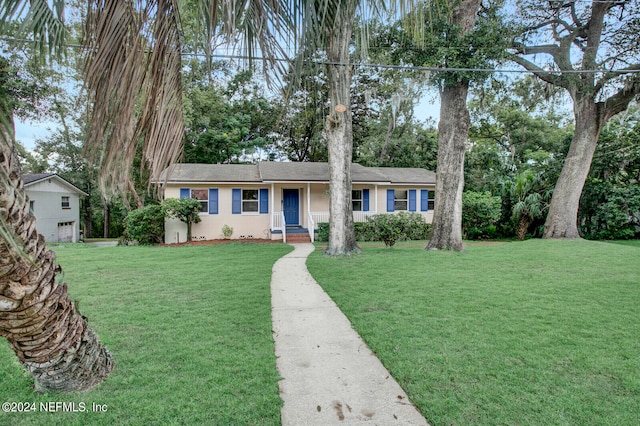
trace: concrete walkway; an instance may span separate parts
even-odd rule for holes
[[[283,426],[320,425],[427,425],[426,421],[409,400],[406,394],[353,329],[349,321],[307,271],[305,263],[307,257],[314,249],[313,244],[292,244],[296,250],[277,261],[273,268],[271,284],[272,304],[272,316],[278,372],[283,378],[280,382],[280,393],[284,403],[281,413]]]

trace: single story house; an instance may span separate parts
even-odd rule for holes
[[[80,238],[80,197],[89,195],[54,173],[41,173],[39,174],[22,174],[25,192],[29,199],[30,212],[36,216],[36,227],[39,233],[43,235],[47,242],[78,242]]]
[[[192,197],[201,202],[201,222],[192,226],[192,240],[210,240],[223,238],[222,228],[226,225],[234,229],[231,239],[267,239],[287,241],[287,235],[291,233],[306,233],[313,240],[319,222],[329,222],[329,163],[297,162],[273,162],[263,161],[256,164],[175,164],[166,170],[163,179],[164,198]],[[434,172],[419,168],[366,167],[358,164],[351,164],[352,188],[352,201],[354,221],[365,221],[368,215],[406,211],[420,213],[431,224],[433,213],[436,177]],[[167,219],[165,226],[165,243],[186,242],[186,224],[174,219]]]

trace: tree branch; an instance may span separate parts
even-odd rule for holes
[[[628,71],[640,71],[640,64],[636,64],[623,68],[619,69],[615,71],[605,72],[602,78],[596,83],[594,93],[596,93],[602,89],[606,83],[615,78]]]
[[[514,46],[520,53],[525,55],[536,54],[548,54],[554,57],[559,47],[559,46],[553,44],[532,46],[527,46],[521,43],[514,42]]]
[[[633,98],[640,94],[640,76],[635,75],[631,78],[627,79],[624,86],[611,96],[604,101],[597,104],[598,108],[599,118],[605,124],[610,118],[626,109]]]
[[[553,85],[562,87],[568,90],[570,89],[568,82],[559,75],[553,74],[544,70],[532,62],[514,54],[509,55],[510,60],[520,65],[535,75],[542,80]]]

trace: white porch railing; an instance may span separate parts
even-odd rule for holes
[[[361,211],[356,211],[352,213],[354,217],[354,222],[366,222],[368,217],[375,215],[377,213],[368,211],[367,212]]]
[[[318,223],[323,222],[329,222],[329,213],[328,211],[324,212],[320,212],[316,211],[317,212],[310,212],[309,214],[310,216],[313,220],[315,227]]]
[[[284,219],[284,213],[281,211],[277,211],[272,213],[271,218],[271,230],[284,230],[286,227],[286,223]]]
[[[313,222],[313,229],[317,229],[317,224],[321,222],[329,222],[330,218],[329,211],[317,212],[309,212],[310,224],[310,230]],[[367,218],[376,214],[375,212],[367,212],[357,211],[353,213],[354,222],[366,222]]]
[[[310,241],[313,243],[314,242],[314,238],[315,232],[314,233],[315,227],[315,223],[313,217],[311,213],[309,213],[308,216],[308,232],[310,237]]]
[[[286,243],[286,222],[285,215],[284,211],[282,211],[280,216],[281,220],[281,227],[283,239],[283,243]]]

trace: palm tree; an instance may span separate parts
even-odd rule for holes
[[[85,148],[101,167],[100,185],[106,197],[114,191],[126,192],[132,161],[141,142],[143,157],[156,180],[164,168],[176,160],[181,151],[182,135],[182,95],[180,83],[180,15],[177,2],[170,0],[151,0],[142,5],[130,1],[96,0],[90,2],[86,35],[89,54],[85,69],[87,88],[93,102],[92,119]],[[0,335],[8,339],[20,361],[34,377],[36,389],[43,391],[82,391],[96,386],[108,376],[114,365],[112,357],[76,309],[67,292],[67,285],[59,282],[61,268],[55,265],[55,253],[47,250],[43,237],[37,233],[34,216],[30,214],[15,152],[12,100],[0,80],[0,237]],[[263,53],[276,57],[271,48],[274,38],[270,31],[289,19],[278,3],[249,0],[243,2],[210,0],[197,2],[209,37],[219,15],[226,17],[228,25],[222,28],[230,34],[239,25],[259,43]],[[32,30],[40,54],[48,58],[55,57],[64,46],[63,0],[54,1],[52,10],[45,1],[8,0],[0,3],[0,26],[24,16],[23,26]]]
[[[540,177],[529,170],[517,174],[515,179],[508,188],[509,195],[515,202],[512,208],[512,218],[516,223],[516,235],[519,240],[524,240],[529,227],[535,219],[543,217],[548,207],[545,195],[540,193],[541,181]]]
[[[61,269],[55,265],[55,254],[47,249],[43,237],[37,233],[34,216],[29,213],[29,206],[20,177],[19,163],[15,155],[15,149],[12,100],[5,88],[5,81],[0,81],[0,236],[0,334],[8,340],[21,363],[34,377],[36,389],[40,391],[79,391],[93,388],[109,375],[114,365],[110,353],[99,341],[97,336],[87,325],[86,319],[78,313],[67,292],[67,285],[59,281]],[[34,6],[25,22],[33,24],[33,17],[38,16],[40,26],[35,26],[35,39],[42,41],[46,37],[52,37],[49,53],[55,53],[63,34],[61,17],[48,8],[47,2],[33,2]],[[6,1],[0,10],[1,23],[8,22],[16,13],[21,14],[25,1]]]

